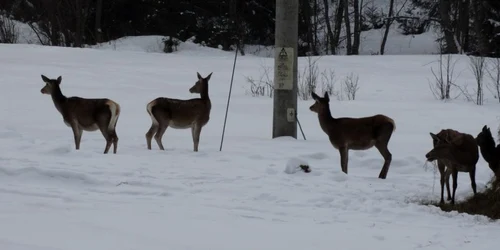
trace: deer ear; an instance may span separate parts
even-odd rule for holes
[[[41,76],[42,80],[45,82],[49,82],[49,80],[46,76],[42,75]]]
[[[59,76],[57,79],[57,84],[61,84],[62,78],[62,76]]]
[[[489,127],[488,129],[487,125],[484,125],[484,127],[482,129],[483,132],[485,132],[489,131]]]
[[[430,133],[429,133],[433,140],[439,141],[440,139],[437,135],[432,133],[431,131]]]
[[[316,94],[313,92],[311,92],[312,97],[314,100],[318,100],[320,97]]]
[[[213,72],[212,72],[205,78],[208,82],[209,81]]]
[[[327,91],[325,91],[324,96],[324,97],[328,102],[329,100],[329,96]]]
[[[200,81],[202,78],[202,76],[198,73],[200,72],[197,72],[197,76]]]

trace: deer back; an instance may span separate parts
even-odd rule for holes
[[[203,123],[207,123],[210,117],[211,105],[210,101],[207,102],[206,100],[199,98],[184,100],[160,97],[154,100],[155,104],[153,108],[153,113],[156,110],[163,113],[171,121],[172,125],[179,124],[190,124],[196,121]]]
[[[383,115],[375,115],[373,116],[358,118],[339,118],[328,121],[329,120],[324,121],[327,128],[327,133],[336,143],[353,145],[360,144],[359,147],[364,147],[363,145],[369,146],[373,144],[381,134],[382,128],[394,123],[391,119]],[[320,123],[322,122],[320,118]]]
[[[79,97],[70,97],[63,105],[62,110],[62,114],[65,120],[77,119],[80,125],[84,127],[89,126],[93,124],[98,122],[102,118],[111,116],[110,105],[114,105],[118,106],[116,103],[109,99],[105,98],[88,99]]]

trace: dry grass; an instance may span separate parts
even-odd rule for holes
[[[478,192],[475,196],[472,196],[461,202],[457,202],[454,206],[448,203],[440,204],[439,201],[420,201],[420,204],[425,205],[432,205],[438,207],[442,210],[448,212],[452,211],[456,211],[460,213],[466,213],[474,215],[483,215],[488,217],[494,220],[500,219],[500,180],[495,180],[491,182],[491,186],[482,192]]]

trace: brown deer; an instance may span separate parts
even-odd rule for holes
[[[427,161],[432,161],[437,160],[440,174],[441,194],[440,204],[444,203],[444,184],[446,184],[448,200],[451,200],[451,204],[455,204],[455,194],[457,186],[457,182],[458,172],[468,172],[471,180],[471,186],[475,195],[476,193],[476,186],[475,177],[476,167],[479,157],[479,151],[475,139],[472,135],[460,132],[450,129],[443,129],[437,134],[430,133],[433,140],[433,149],[426,154]],[[453,181],[453,193],[450,198],[449,178],[451,174]]]
[[[75,144],[76,150],[79,150],[81,138],[83,131],[93,131],[100,130],[106,140],[106,144],[104,154],[107,154],[112,143],[113,145],[113,153],[117,153],[117,148],[118,138],[116,132],[116,126],[120,113],[120,108],[119,104],[109,99],[89,99],[78,97],[67,97],[62,94],[60,87],[62,77],[60,76],[56,79],[50,79],[41,74],[42,79],[46,84],[41,90],[42,94],[51,95],[53,101],[56,108],[62,116],[65,124],[73,130]]]
[[[492,135],[490,129],[485,125],[475,139],[480,149],[481,154],[484,159],[488,164],[491,169],[495,175],[497,179],[500,179],[500,144],[496,145]]]
[[[199,143],[201,130],[208,122],[210,118],[211,106],[211,102],[209,96],[209,87],[208,83],[213,72],[204,78],[197,72],[198,81],[189,89],[190,93],[199,93],[201,98],[197,98],[185,100],[174,99],[162,97],[158,97],[147,104],[147,111],[152,121],[152,125],[146,134],[147,148],[151,151],[151,142],[153,135],[160,149],[164,151],[164,147],[162,143],[162,138],[167,128],[171,127],[175,129],[186,129],[191,128],[194,148],[194,151],[197,152]]]
[[[329,97],[326,91],[324,97],[320,97],[312,91],[312,96],[315,102],[309,109],[318,114],[319,124],[323,131],[328,135],[330,143],[339,151],[342,171],[346,174],[348,173],[348,150],[366,150],[375,146],[384,158],[384,163],[378,178],[385,179],[389,170],[390,164],[392,160],[392,155],[388,149],[388,144],[392,134],[396,127],[394,120],[384,115],[380,114],[368,117],[356,118],[332,118],[329,105]]]

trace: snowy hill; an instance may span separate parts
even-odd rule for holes
[[[377,179],[383,160],[376,149],[349,152],[349,176],[341,172],[338,154],[319,127],[317,116],[309,110],[312,100],[299,101],[298,116],[308,140],[287,138],[271,139],[272,98],[248,96],[247,76],[258,77],[260,65],[273,66],[273,59],[252,56],[238,57],[223,151],[219,147],[234,54],[218,50],[190,47],[173,54],[145,53],[136,47],[130,51],[119,51],[112,48],[84,49],[0,44],[1,115],[3,119],[0,128],[0,248],[12,250],[88,250],[161,249],[274,250],[333,249],[490,249],[498,245],[498,222],[491,222],[485,217],[443,212],[437,208],[418,205],[419,200],[439,200],[439,177],[424,168],[425,154],[433,147],[429,132],[437,133],[442,128],[452,128],[476,136],[484,125],[498,129],[498,102],[487,91],[485,106],[477,106],[460,98],[449,102],[438,101],[433,98],[428,85],[435,56],[416,55],[356,56],[326,56],[318,59],[320,70],[333,68],[340,78],[353,72],[359,75],[360,89],[354,101],[331,101],[330,106],[334,117],[358,117],[382,113],[393,118],[398,126],[389,144],[393,159],[387,180]],[[62,75],[61,91],[68,96],[107,97],[120,103],[122,111],[117,127],[119,139],[118,154],[103,155],[104,141],[100,132],[84,132],[80,151],[74,150],[72,131],[63,122],[50,97],[39,93],[43,85],[40,74],[53,78]],[[213,107],[210,121],[202,131],[199,152],[192,152],[191,131],[168,128],[164,137],[165,151],[159,151],[155,142],[151,151],[147,151],[144,135],[152,122],[146,112],[146,103],[159,96],[186,99],[196,97],[187,90],[196,82],[196,71],[205,76],[213,72],[210,82],[210,95]],[[283,172],[290,158],[302,159],[310,164],[313,172],[289,174]],[[490,179],[491,171],[481,157],[477,167],[477,190],[482,190]],[[458,57],[457,72],[462,72],[457,83],[474,85],[466,57]],[[457,200],[463,200],[472,194],[468,175],[459,173]],[[307,58],[301,58],[299,68],[307,66]]]

